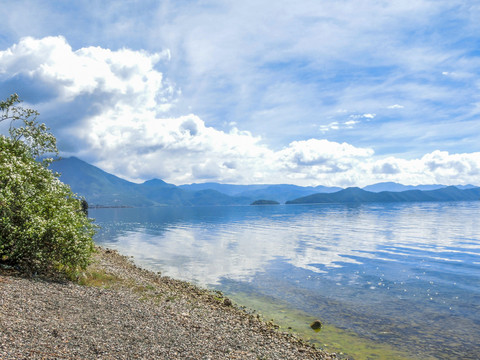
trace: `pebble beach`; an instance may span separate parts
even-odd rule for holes
[[[337,357],[312,346],[293,334],[280,331],[274,323],[266,321],[252,312],[237,306],[221,294],[139,268],[128,258],[112,250],[98,248],[93,262],[78,283],[47,279],[40,277],[25,277],[11,269],[0,269],[0,360],[19,359],[320,359],[329,360]]]

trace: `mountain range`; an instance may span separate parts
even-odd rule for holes
[[[395,192],[399,192],[411,190],[420,190],[422,191],[435,190],[446,187],[446,185],[434,184],[436,185],[419,185],[415,186],[409,185],[403,185],[398,183],[392,182],[382,182],[380,183],[374,184],[361,188],[364,190],[371,192],[379,192],[386,191]],[[469,184],[467,185],[455,185],[457,188],[462,190],[466,189],[475,188],[474,185]]]
[[[376,193],[353,187],[342,190],[332,194],[315,194],[285,202],[288,204],[301,204],[324,203],[344,203],[401,202],[418,202],[453,201],[476,201],[480,200],[480,187],[475,187],[462,190],[454,186],[449,186],[438,189],[425,191],[419,190],[412,190],[397,192],[384,191]]]
[[[179,206],[246,205],[259,200],[276,201],[280,203],[349,202],[406,201],[432,201],[479,200],[480,196],[475,196],[480,189],[471,185],[456,187],[447,187],[443,185],[431,185],[411,186],[394,183],[380,183],[368,186],[363,189],[319,186],[313,187],[304,187],[286,184],[236,185],[231,184],[207,183],[183,185],[178,186],[167,183],[160,179],[152,179],[139,184],[122,179],[75,157],[71,157],[58,160],[51,164],[50,168],[61,174],[60,179],[71,187],[73,191],[86,199],[90,206],[111,207],[139,207],[172,205]]]
[[[133,183],[106,172],[75,157],[70,157],[53,162],[50,166],[51,170],[60,173],[60,180],[70,186],[73,192],[85,198],[91,207],[140,207],[174,205],[186,206],[205,205],[231,205],[250,204],[250,199],[230,196],[211,189],[205,189],[197,191],[189,191],[157,179],[148,180],[141,184]]]

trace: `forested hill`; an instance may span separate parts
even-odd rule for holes
[[[322,193],[315,194],[295,199],[287,202],[287,204],[301,204],[324,203],[361,203],[384,202],[407,202],[462,201],[476,201],[480,200],[480,188],[476,187],[462,190],[454,186],[449,186],[443,188],[429,191],[413,190],[398,192],[391,192],[387,191],[379,192],[371,192],[354,187],[349,188],[333,193],[328,194]]]

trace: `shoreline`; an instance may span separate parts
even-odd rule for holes
[[[98,247],[93,261],[78,284],[69,282],[56,282],[38,277],[32,278],[23,277],[11,271],[0,269],[0,359],[30,358],[35,359],[163,359],[336,359],[336,354],[328,354],[291,333],[278,331],[278,326],[236,306],[219,292],[213,292],[184,281],[172,279],[138,267],[127,257],[115,251]]]

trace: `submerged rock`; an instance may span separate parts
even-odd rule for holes
[[[233,305],[231,300],[229,298],[225,298],[223,302],[224,305],[227,306],[231,306]]]
[[[317,332],[321,330],[322,324],[320,320],[316,320],[310,324],[310,327]]]

